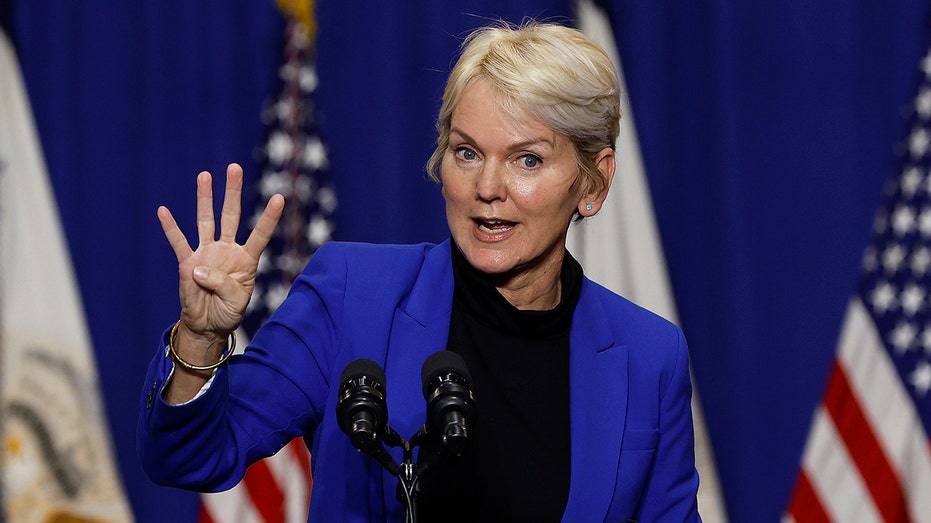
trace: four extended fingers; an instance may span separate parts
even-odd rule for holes
[[[238,164],[232,163],[227,167],[227,181],[220,221],[220,241],[234,242],[241,217],[241,202],[243,175],[242,168]],[[284,198],[279,193],[271,197],[256,225],[243,247],[249,255],[257,259],[265,249],[273,234],[284,208]],[[197,178],[197,226],[200,246],[214,242],[216,228],[213,207],[212,177],[208,171],[202,171]],[[192,254],[192,250],[185,236],[178,226],[170,211],[162,205],[157,212],[163,231],[179,262]]]
[[[241,201],[243,172],[238,164],[232,163],[227,168],[227,181],[220,221],[221,232],[220,241],[235,242],[241,215]],[[276,193],[269,200],[258,222],[244,245],[246,252],[257,260],[268,244],[281,217],[284,206],[284,197]],[[197,226],[200,246],[213,243],[216,230],[213,207],[212,177],[208,171],[202,171],[197,178]],[[184,234],[178,226],[172,214],[164,205],[156,211],[163,231],[179,262],[191,255],[193,252]]]

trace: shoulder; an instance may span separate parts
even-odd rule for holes
[[[587,299],[596,301],[608,318],[616,339],[632,337],[637,338],[659,336],[661,340],[676,342],[682,338],[681,329],[669,320],[586,278],[583,284],[583,294]]]
[[[408,244],[379,244],[359,242],[347,242],[331,241],[320,247],[313,256],[311,260],[326,262],[333,262],[341,259],[356,265],[379,265],[384,263],[401,264],[412,260],[421,259],[438,245],[430,243]]]
[[[431,267],[449,265],[449,248],[447,242],[439,244],[425,243],[404,245],[396,244],[378,244],[354,242],[328,242],[316,251],[298,279],[302,283],[308,283],[315,287],[325,282],[329,282],[347,290],[356,289],[370,293],[374,290],[391,293],[393,288],[399,291],[410,288]],[[429,263],[435,259],[439,263]]]
[[[439,246],[431,243],[424,243],[404,245],[398,244],[379,244],[356,242],[340,242],[332,241],[321,246],[312,257],[304,271],[305,274],[316,272],[332,270],[339,270],[357,272],[373,272],[380,273],[387,277],[391,276],[391,272],[408,269],[417,270],[429,254]]]
[[[606,326],[614,343],[626,347],[632,367],[655,377],[659,376],[662,382],[667,383],[674,375],[687,374],[688,364],[688,346],[681,328],[665,318],[586,278],[583,289],[583,296],[594,303],[599,313],[604,315]]]

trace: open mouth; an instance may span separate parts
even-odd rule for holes
[[[517,224],[514,222],[499,220],[485,220],[476,218],[474,220],[480,231],[493,234],[498,233],[506,232],[512,229]]]

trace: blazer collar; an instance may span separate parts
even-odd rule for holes
[[[413,286],[408,299],[401,307],[405,314],[422,326],[427,326],[430,322],[445,319],[447,330],[452,306],[452,297],[454,285],[451,261],[451,240],[448,239],[426,252],[419,275]],[[443,347],[435,350],[445,349],[445,342]],[[443,341],[447,340],[444,335]]]

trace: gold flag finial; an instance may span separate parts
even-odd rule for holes
[[[308,37],[312,40],[316,37],[316,23],[314,15],[314,0],[276,0],[277,5],[286,15],[302,23],[306,29]]]

